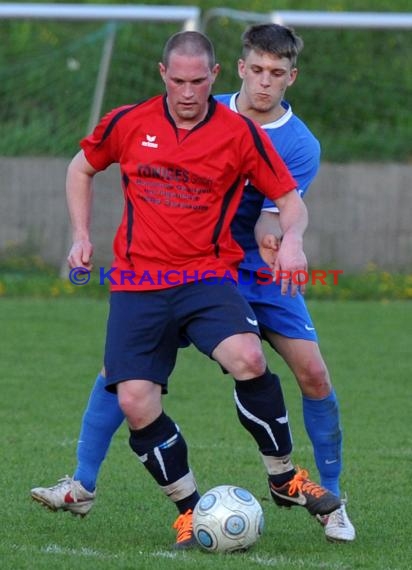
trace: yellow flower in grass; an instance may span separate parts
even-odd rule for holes
[[[375,263],[371,262],[370,262],[366,265],[365,269],[366,273],[373,273],[377,271],[377,266]]]
[[[63,284],[63,289],[66,294],[72,295],[76,289],[76,287],[69,281],[65,281]]]
[[[39,255],[33,255],[32,258],[32,262],[34,266],[38,269],[44,269],[46,266],[46,264],[42,257]]]
[[[412,299],[412,287],[407,287],[405,290],[405,297],[408,299]]]
[[[347,300],[351,298],[351,292],[349,289],[343,288],[339,291],[339,299],[342,300]]]
[[[391,273],[387,272],[382,272],[381,275],[381,279],[384,283],[388,284],[392,284],[394,280],[393,276]]]

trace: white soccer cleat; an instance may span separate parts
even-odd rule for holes
[[[66,475],[64,478],[60,479],[56,485],[51,487],[38,487],[31,490],[31,498],[53,511],[61,510],[70,512],[75,515],[86,516],[92,508],[96,496],[95,492],[91,493],[84,488],[81,483]]]
[[[324,527],[326,537],[329,541],[336,542],[350,542],[355,540],[356,534],[355,529],[350,520],[346,512],[345,501],[342,501],[341,506],[337,509],[328,515],[318,516],[318,519]]]

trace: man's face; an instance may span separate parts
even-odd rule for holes
[[[195,56],[181,55],[173,51],[169,58],[169,63],[167,67],[160,63],[159,70],[166,87],[168,108],[178,127],[191,128],[204,118],[208,108],[208,98],[219,70],[218,63],[210,70],[207,55]]]
[[[269,112],[278,106],[284,95],[287,88],[293,84],[296,78],[297,72],[296,68],[291,67],[291,62],[286,58],[280,58],[276,55],[262,52],[258,52],[251,50],[245,60],[240,59],[238,63],[238,73],[243,82],[241,90],[246,103],[250,108],[260,112]]]

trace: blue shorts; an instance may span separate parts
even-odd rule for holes
[[[262,283],[258,283],[259,278],[257,274],[248,270],[240,269],[238,275],[239,280],[238,289],[254,310],[263,334],[265,329],[283,336],[294,339],[303,339],[318,342],[316,331],[303,296],[299,292],[294,298],[289,294],[281,296],[281,288],[278,284],[261,279]]]
[[[210,357],[213,351],[220,342],[233,335],[248,332],[260,335],[257,319],[251,308],[239,292],[235,284],[228,281],[220,283],[205,280],[158,291],[118,292],[111,292],[104,361],[106,372],[106,388],[110,391],[116,391],[116,384],[122,381],[133,379],[149,380],[162,385],[163,393],[167,393],[168,379],[175,365],[178,348],[182,345],[182,338],[186,338],[202,352]]]

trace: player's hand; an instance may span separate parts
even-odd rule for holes
[[[269,267],[273,272],[275,268],[275,265],[281,243],[281,239],[273,234],[266,234],[261,241],[259,247],[259,251],[260,255],[263,260]]]
[[[289,287],[291,296],[296,296],[299,289],[303,295],[305,291],[305,285],[307,281],[307,260],[304,252],[302,248],[302,239],[291,234],[286,233],[283,237],[275,263],[274,272],[274,279],[281,284],[281,294],[287,294]]]
[[[74,242],[70,250],[67,260],[70,268],[82,267],[88,271],[91,271],[93,266],[91,260],[93,253],[93,246],[89,240],[80,240]]]

